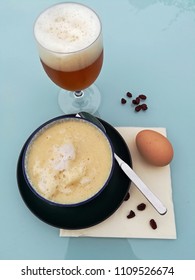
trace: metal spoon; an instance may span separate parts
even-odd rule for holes
[[[129,165],[122,160],[119,156],[114,153],[114,156],[119,165],[124,172],[131,180],[137,187],[147,199],[151,204],[157,211],[159,214],[164,215],[167,211],[166,207],[162,204],[162,203],[154,194],[145,184],[133,170]],[[76,117],[82,117],[82,118],[90,120],[93,123],[97,125],[100,129],[106,133],[106,130],[102,123],[95,117],[92,115],[86,112],[78,112],[80,113],[76,114]]]

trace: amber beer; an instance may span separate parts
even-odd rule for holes
[[[76,3],[67,3],[69,2],[55,5],[43,12],[38,18],[35,23],[34,31],[38,46],[39,54],[43,68],[52,81],[65,90],[78,91],[86,88],[94,82],[100,73],[103,61],[103,46],[101,28],[101,23],[95,12],[83,5]]]
[[[103,50],[102,52],[95,62],[94,62],[90,65],[84,68],[78,70],[72,71],[62,71],[56,70],[50,67],[41,60],[43,67],[45,71],[52,81],[62,88],[72,91],[78,91],[84,89],[88,87],[95,81],[99,74],[102,66],[103,60]]]

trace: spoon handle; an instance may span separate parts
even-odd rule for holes
[[[121,168],[124,172],[131,180],[137,187],[147,199],[151,204],[156,209],[159,214],[164,215],[167,211],[166,207],[162,204],[162,203],[151,191],[144,183],[139,177],[132,169],[131,167],[115,154],[114,155],[114,156],[118,163]],[[77,114],[76,113],[76,117],[82,117],[86,119],[90,120],[98,126],[106,133],[106,130],[102,123],[95,117],[92,115],[86,112],[81,112]]]
[[[127,164],[115,154],[114,155],[114,156],[118,163],[121,168],[124,172],[132,181],[142,193],[153,206],[159,213],[159,214],[164,215],[167,211],[166,207],[162,204],[162,203],[150,190],[145,184],[131,168],[128,164]]]

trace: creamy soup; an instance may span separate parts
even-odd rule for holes
[[[84,201],[98,193],[109,177],[112,167],[112,152],[110,144],[104,134],[91,123],[78,119],[69,118],[55,122],[44,129],[35,136],[27,151],[25,161],[25,167],[28,179],[35,190],[42,196],[47,199],[58,203],[67,204],[74,204]]]

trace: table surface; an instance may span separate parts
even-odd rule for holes
[[[167,127],[168,136],[174,147],[175,154],[171,166],[172,185],[175,210],[177,233],[177,240],[89,238],[60,238],[58,229],[45,224],[33,215],[25,205],[19,193],[16,178],[16,167],[19,154],[23,144],[31,132],[42,123],[51,118],[63,114],[58,107],[57,96],[59,88],[50,81],[41,67],[36,48],[33,35],[33,23],[38,14],[47,7],[55,3],[55,0],[19,0],[1,0],[0,15],[1,44],[0,49],[0,104],[1,124],[0,153],[1,157],[0,218],[1,223],[0,238],[0,259],[132,259],[195,259],[195,198],[194,171],[195,105],[195,1],[191,0],[106,0],[80,1],[96,10],[102,20],[105,52],[104,66],[96,82],[102,93],[102,101],[99,113],[102,119],[115,126]],[[120,100],[128,91],[132,92],[134,96],[143,93],[147,95],[148,111],[136,113],[130,105],[121,105]]]

